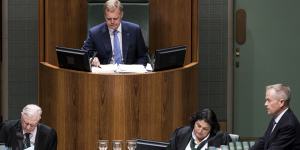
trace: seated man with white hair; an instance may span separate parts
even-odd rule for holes
[[[13,150],[17,150],[26,149],[34,146],[35,150],[57,150],[57,136],[56,131],[52,128],[46,125],[39,122],[41,118],[42,110],[40,107],[34,104],[27,104],[23,109],[21,113],[21,119],[15,120],[11,120],[4,122],[0,131],[0,142],[5,143],[6,146],[12,148]]]

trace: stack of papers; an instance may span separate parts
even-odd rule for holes
[[[146,68],[142,65],[135,65],[137,64],[132,65],[120,64],[119,65],[113,64],[109,64],[105,65],[101,65],[101,67],[92,67],[92,72],[95,73],[145,73],[147,72]]]

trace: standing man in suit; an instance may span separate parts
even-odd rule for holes
[[[39,106],[33,104],[29,104],[24,107],[21,113],[21,119],[17,120],[12,120],[4,122],[4,123],[0,131],[0,142],[5,143],[6,146],[12,148],[12,150],[21,150],[29,148],[34,146],[34,150],[56,150],[57,146],[57,135],[55,130],[39,122],[41,118],[42,110]]]
[[[299,122],[293,112],[289,107],[289,105],[291,98],[291,91],[289,86],[281,84],[273,84],[275,85],[270,85],[266,87],[265,105],[268,115],[272,116],[272,120],[271,120],[267,129],[263,137],[259,138],[251,149],[254,150],[300,150],[300,126]]]
[[[123,6],[119,0],[108,0],[104,5],[104,15],[106,22],[102,23],[91,28],[89,31],[87,39],[84,42],[82,49],[87,50],[97,50],[97,55],[93,60],[92,65],[97,66],[101,64],[141,64],[146,65],[147,61],[147,51],[140,27],[136,24],[125,21],[122,21],[123,13]]]

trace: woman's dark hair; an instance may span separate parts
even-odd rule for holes
[[[217,119],[216,115],[213,110],[210,109],[210,108],[206,108],[202,110],[197,112],[193,115],[192,115],[190,124],[192,128],[194,128],[195,122],[199,120],[202,120],[206,122],[211,126],[211,130],[210,133],[212,136],[216,135],[216,133],[220,130],[220,126]]]

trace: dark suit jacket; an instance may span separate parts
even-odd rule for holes
[[[269,126],[264,135],[264,136],[258,139],[255,144],[251,149],[254,150],[300,150],[300,126],[299,122],[296,117],[292,111],[292,110],[288,109],[284,114],[277,124],[272,133],[271,132],[271,131],[273,127],[272,123],[270,122]]]
[[[124,21],[121,22],[122,26],[122,46],[123,60],[124,64],[144,64],[144,66],[147,62],[147,50],[145,44],[140,27],[136,24]],[[82,48],[82,49],[87,50],[95,50],[98,52],[97,55],[101,64],[109,64],[111,60],[112,54],[112,49],[110,37],[109,32],[109,30],[106,23],[102,23],[93,27],[89,30],[88,36]]]
[[[23,150],[23,135],[22,131],[21,122],[20,120],[13,120],[5,122],[4,122],[0,131],[0,142],[4,142],[6,146],[11,147],[12,147],[12,150]],[[57,135],[55,130],[43,124],[39,123],[37,126],[37,130],[35,142],[35,150],[56,150],[57,146]]]
[[[185,150],[185,149],[189,142],[192,137],[192,133],[193,129],[189,126],[184,126],[186,127],[183,127],[176,129],[172,135],[168,149],[173,150]],[[208,146],[211,146],[220,147],[220,145],[227,145],[231,140],[230,136],[228,134],[220,132],[213,136],[209,135],[211,136],[208,138]]]

